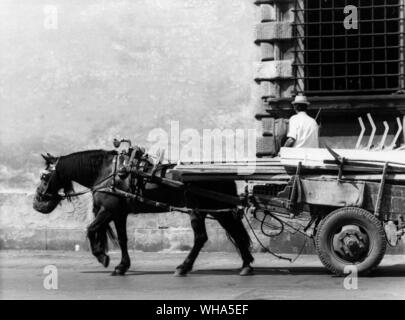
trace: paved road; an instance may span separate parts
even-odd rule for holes
[[[405,299],[405,256],[386,256],[380,268],[370,277],[358,279],[358,290],[346,290],[343,286],[343,278],[334,277],[323,268],[316,256],[302,256],[293,264],[275,259],[265,254],[255,253],[255,275],[250,277],[238,277],[240,262],[237,253],[202,253],[196,263],[195,270],[189,276],[181,278],[173,277],[173,269],[185,258],[185,253],[154,253],[132,252],[133,265],[125,277],[113,277],[109,275],[119,258],[118,252],[111,252],[112,263],[108,269],[104,269],[88,252],[33,251],[0,251],[0,299],[179,299]],[[44,289],[44,268],[48,265],[56,265],[58,273],[58,290],[48,290]]]

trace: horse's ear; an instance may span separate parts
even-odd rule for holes
[[[46,162],[47,164],[51,164],[55,162],[57,158],[53,156],[49,153],[45,154],[47,155],[41,154],[41,155]]]

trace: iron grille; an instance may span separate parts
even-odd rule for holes
[[[403,14],[404,0],[296,0],[294,31],[296,39],[295,60],[296,91],[301,92],[305,91],[306,95],[342,95],[389,94],[404,90],[404,19]],[[345,29],[343,22],[346,16],[343,9],[348,5],[353,5],[357,7],[358,17],[358,29]]]

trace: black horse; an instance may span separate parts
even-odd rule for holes
[[[103,192],[102,188],[109,188],[112,184],[121,190],[132,192],[128,179],[122,179],[115,175],[118,155],[117,151],[91,150],[58,157],[48,154],[43,156],[46,162],[46,167],[35,195],[33,205],[34,209],[42,213],[51,213],[63,199],[75,196],[72,183],[73,181],[93,190],[93,211],[95,215],[94,221],[88,226],[87,233],[90,243],[92,253],[104,267],[108,267],[110,258],[107,254],[107,233],[114,238],[114,234],[110,226],[110,222],[114,223],[117,233],[118,241],[122,254],[121,262],[115,268],[113,275],[124,275],[130,266],[130,259],[127,248],[127,234],[126,225],[128,213],[138,213],[167,212],[167,210],[139,201],[109,192]],[[238,250],[243,261],[240,275],[250,275],[253,271],[251,265],[253,258],[250,252],[251,240],[240,218],[231,212],[213,212],[208,209],[221,209],[229,208],[228,204],[223,203],[219,200],[214,200],[167,186],[150,182],[143,187],[142,196],[149,199],[174,206],[192,208],[189,213],[194,237],[193,247],[184,262],[176,268],[175,275],[180,276],[186,275],[191,270],[198,255],[208,238],[204,219],[209,215],[216,220],[226,231],[229,238]],[[234,182],[219,182],[191,182],[193,186],[236,196],[236,186]],[[62,189],[65,195],[59,194]]]

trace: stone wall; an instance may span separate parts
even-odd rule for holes
[[[255,17],[254,5],[248,0],[133,0],[38,0],[6,0],[0,2],[0,59],[2,63],[0,70],[0,240],[1,248],[61,248],[72,249],[76,243],[86,249],[85,228],[92,218],[90,198],[84,196],[73,203],[65,203],[49,216],[42,215],[32,209],[32,195],[39,180],[39,172],[44,166],[40,153],[47,152],[58,155],[94,148],[111,149],[113,138],[129,138],[139,145],[151,146],[148,136],[152,129],[161,128],[170,133],[170,121],[178,121],[181,130],[192,128],[200,132],[204,129],[255,129],[254,106],[256,95],[253,79],[255,54],[253,28]],[[161,215],[132,217],[129,222],[131,246],[142,250],[181,249],[191,245],[193,237],[186,216],[178,214]],[[219,242],[213,241],[210,248],[225,249]]]
[[[265,134],[269,122],[276,118],[289,118],[294,112],[290,103],[297,93],[305,93],[305,87],[303,81],[299,79],[304,75],[304,69],[302,65],[304,61],[304,43],[297,35],[304,36],[304,30],[301,24],[304,20],[304,15],[301,11],[304,7],[304,0],[254,0],[255,7],[256,23],[254,36],[257,54],[257,65],[255,71],[255,80],[258,85],[258,98],[256,102],[256,119],[260,121],[262,136],[257,139],[257,156],[270,156],[274,148],[273,137]],[[362,146],[366,146],[371,129],[367,119],[367,113],[371,114],[377,126],[377,130],[373,145],[377,145],[381,141],[385,128],[383,124],[386,120],[390,127],[386,141],[386,147],[392,142],[398,128],[396,117],[400,117],[400,121],[404,123],[405,110],[404,106],[405,100],[404,96],[385,95],[372,97],[362,96],[353,97],[349,96],[310,97],[311,105],[308,111],[313,118],[322,109],[320,116],[321,128],[320,126],[321,145],[325,143],[336,148],[354,148],[361,129],[358,119],[359,115],[363,118],[367,129]],[[403,143],[405,134],[401,134],[398,143]]]

